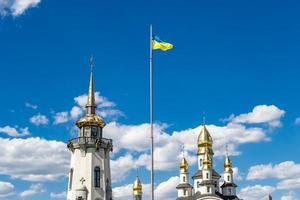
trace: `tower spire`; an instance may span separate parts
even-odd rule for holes
[[[93,56],[91,56],[90,61],[90,65],[91,69],[90,74],[89,87],[87,99],[86,110],[87,115],[91,115],[95,114],[96,108],[95,100],[94,87],[93,69],[94,67],[94,60]]]

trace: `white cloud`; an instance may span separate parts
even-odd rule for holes
[[[8,135],[8,136],[15,137],[20,137],[30,135],[30,133],[28,127],[22,128],[7,126],[3,126],[5,127],[0,127],[0,133],[4,133]]]
[[[179,178],[177,176],[169,178],[167,181],[161,183],[157,186],[155,190],[155,194],[157,199],[172,200],[176,199],[177,195],[176,186],[177,186],[179,182]]]
[[[169,180],[164,181],[157,185],[155,189],[155,197],[158,199],[168,200],[172,200],[176,199],[177,195],[176,187],[178,184],[179,180],[180,179],[176,176],[168,179]],[[113,196],[115,200],[125,200],[132,199],[132,184],[122,186],[113,188]],[[150,184],[143,184],[143,199],[146,200],[150,200]]]
[[[234,180],[241,180],[244,178],[240,175],[238,167],[233,167],[233,172],[234,178],[233,176]]]
[[[299,117],[295,119],[295,124],[300,125],[300,117]]]
[[[0,199],[2,199],[3,197],[3,199],[13,195],[15,194],[15,189],[14,185],[9,182],[6,182],[0,181]]]
[[[274,164],[258,165],[257,165],[250,167],[247,177],[248,180],[259,179],[265,179],[272,178],[283,179],[296,178],[300,178],[300,164],[297,164],[293,161],[286,161],[281,163],[273,165]]]
[[[116,105],[115,103],[110,101],[105,97],[100,95],[100,92],[95,92],[95,102],[97,106],[97,113],[102,117],[108,119],[112,119],[114,120],[121,116],[124,116],[123,112],[117,109],[115,109]],[[74,98],[75,103],[81,108],[81,113],[85,112],[84,111],[87,100],[87,94],[83,94]]]
[[[154,154],[155,164],[154,166],[156,170],[167,171],[177,169],[180,158],[180,148],[184,143],[186,151],[186,155],[190,165],[196,164],[197,160],[195,153],[197,150],[196,142],[202,126],[190,129],[168,133],[164,130],[168,127],[166,124],[154,124],[154,143],[155,147]],[[112,138],[114,143],[114,154],[122,149],[129,152],[123,159],[127,158],[127,163],[136,167],[145,167],[150,170],[150,156],[149,152],[150,136],[150,125],[146,123],[137,125],[127,125],[119,124],[115,122],[107,123],[107,125],[104,130],[104,137]],[[224,155],[226,143],[228,145],[229,155],[239,155],[241,152],[237,150],[241,144],[251,143],[255,143],[263,141],[269,141],[270,139],[267,134],[267,130],[260,127],[247,127],[242,124],[230,123],[224,126],[206,125],[214,140],[214,148],[215,156],[220,156]],[[121,177],[126,178],[127,173],[133,168],[119,166],[121,169]],[[238,180],[242,179],[237,170],[234,177]],[[118,166],[117,162],[112,165]],[[135,155],[134,157],[129,154]],[[117,177],[116,180],[120,180]],[[267,125],[269,124],[266,120]]]
[[[34,110],[38,108],[38,106],[30,103],[28,102],[26,102],[25,105],[26,107],[34,109]],[[1,3],[1,0],[0,1]]]
[[[70,112],[70,117],[74,120],[78,119],[83,113],[83,109],[82,108],[77,106],[73,106]]]
[[[235,117],[231,116],[231,121],[234,123],[246,123],[251,124],[266,123],[270,125],[272,127],[280,127],[281,125],[280,119],[284,116],[285,112],[285,111],[280,109],[274,105],[259,105],[255,107],[254,107],[252,111],[248,113],[239,115]]]
[[[15,179],[16,178],[29,181],[52,181],[58,179],[59,177],[66,176],[68,171],[70,159],[70,154],[67,148],[65,143],[56,141],[48,141],[44,139],[37,138],[19,139],[6,139],[0,138],[0,144],[1,148],[0,155],[0,174],[9,176]]]
[[[114,120],[118,119],[119,117],[124,116],[123,112],[119,110],[115,109],[103,109],[105,110],[101,110],[97,112],[102,118],[108,118]]]
[[[54,118],[54,124],[60,124],[68,122],[71,120],[75,121],[79,119],[85,112],[85,107],[87,99],[87,94],[83,94],[74,98],[74,100],[75,104],[70,111],[67,111],[55,113]],[[103,118],[110,121],[115,120],[122,116],[124,116],[123,112],[115,108],[116,104],[108,100],[107,98],[100,95],[100,92],[95,92],[95,102],[97,106],[97,113]]]
[[[25,140],[16,140],[0,139],[0,147],[2,142],[3,150],[0,154],[1,163],[0,164],[0,174],[8,175],[14,178],[33,181],[55,180],[59,177],[66,175],[69,165],[70,156],[65,143],[54,141],[49,141],[38,138],[29,138]],[[111,161],[112,173],[112,178],[116,181],[126,177],[132,168],[137,167],[145,167],[149,169],[149,158],[150,128],[149,124],[131,125],[123,125],[115,122],[111,122],[104,128],[104,136],[113,139],[114,145],[114,154],[122,149],[128,152],[125,156],[118,157]],[[191,129],[180,131],[175,131],[169,134],[165,130],[168,125],[162,124],[155,124],[154,128],[155,144],[155,169],[164,171],[177,169],[180,156],[180,148],[182,144],[185,144],[188,160],[191,166],[196,163],[196,158],[195,154],[197,147],[196,142],[201,126]],[[230,123],[224,126],[207,125],[208,128],[214,140],[214,150],[217,156],[223,155],[225,144],[229,144],[229,153],[237,155],[241,152],[237,151],[240,144],[265,141],[269,139],[264,129],[255,127],[248,128],[241,124],[236,124]],[[68,112],[64,112],[63,117],[56,122],[62,122],[68,116]],[[47,157],[48,159],[40,161],[42,157]],[[20,169],[18,166],[27,166]]]
[[[22,198],[26,198],[32,196],[46,191],[43,187],[43,185],[39,183],[37,184],[32,184],[29,189],[26,190],[20,193],[20,195]]]
[[[300,175],[299,173],[298,176],[299,178],[292,178],[280,181],[277,185],[277,188],[280,189],[300,189]]]
[[[124,156],[122,156],[120,157],[115,160],[111,160],[110,165],[111,165],[112,181],[114,182],[123,180],[127,175],[130,170],[135,167],[134,165],[134,161],[132,156],[128,154]]]
[[[55,113],[55,114],[53,118],[54,118],[54,124],[60,124],[68,122],[69,118],[69,116],[68,112],[64,111],[65,112],[61,112]]]
[[[4,15],[2,16],[9,15],[18,16],[23,14],[26,10],[32,7],[36,7],[40,2],[40,0],[0,0],[0,15]]]
[[[274,164],[258,165],[257,165],[250,167],[247,177],[248,180],[253,180],[258,179],[258,180],[274,178],[276,179],[280,179],[281,181],[277,183],[277,189],[296,189],[300,188],[300,164],[297,164],[293,161],[286,161],[281,163],[273,165]]]
[[[113,199],[116,200],[125,200],[132,199],[133,191],[132,192],[133,186],[133,184],[127,184],[129,185],[125,185],[113,188]],[[143,200],[150,200],[150,189],[151,185],[149,184],[142,184],[143,198]],[[144,181],[142,180],[141,180],[142,182]],[[134,181],[133,179],[132,182]]]
[[[286,194],[281,197],[281,200],[297,200],[299,199],[295,197],[295,193],[291,191],[290,192]]]
[[[248,186],[244,188],[242,188],[239,195],[238,196],[246,200],[256,200],[261,199],[275,191],[275,188],[271,186],[253,185],[255,186]]]
[[[58,193],[51,192],[50,195],[50,197],[54,199],[66,199],[67,195],[65,191]]]
[[[44,125],[48,124],[49,120],[48,119],[45,115],[44,115],[39,114],[35,115],[30,118],[30,122],[33,124],[38,126],[39,125]]]
[[[115,107],[116,105],[115,103],[108,100],[107,98],[100,95],[100,92],[95,92],[95,103],[96,103],[98,108],[104,108],[111,107]],[[75,103],[82,107],[83,108],[84,108],[87,102],[87,94],[83,94],[83,95],[78,96],[74,98]]]

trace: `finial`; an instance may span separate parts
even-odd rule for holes
[[[91,69],[90,68],[91,72],[93,72],[94,64],[94,57],[92,54],[89,61],[90,65]]]
[[[228,144],[226,144],[225,148],[226,156],[228,156]]]
[[[203,110],[202,117],[202,122],[204,126],[206,123],[206,114]]]
[[[182,156],[184,159],[185,154],[184,156],[185,147],[183,143],[181,150],[182,152]]]

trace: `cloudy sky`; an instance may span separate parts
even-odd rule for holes
[[[114,151],[111,156],[111,166],[115,200],[127,200],[131,198],[131,185],[138,170],[144,185],[144,199],[149,200],[149,139],[148,84],[149,24],[153,23],[155,32],[160,38],[174,43],[174,50],[154,53],[155,165],[156,171],[155,192],[158,199],[175,200],[181,144],[185,146],[192,176],[196,171],[196,141],[202,122],[202,113],[206,112],[206,122],[214,141],[215,169],[221,173],[226,143],[232,157],[239,196],[247,200],[257,200],[268,194],[279,200],[300,200],[300,112],[299,79],[300,75],[299,2],[293,1],[203,1],[199,2],[170,0],[163,1],[153,0],[148,3],[141,1],[123,1],[119,0],[102,3],[96,0],[81,1],[77,0],[0,0],[0,63],[1,71],[0,88],[2,96],[0,103],[0,199],[21,200],[25,199],[36,200],[65,199],[70,155],[65,142],[78,134],[74,123],[84,112],[89,72],[88,60],[92,53],[95,58],[95,83],[98,112],[107,122],[104,132],[105,136],[113,139]]]

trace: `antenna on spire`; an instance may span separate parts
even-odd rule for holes
[[[137,175],[135,176],[139,177],[139,168],[136,169],[136,173]]]
[[[93,72],[94,64],[94,57],[92,54],[89,61],[90,64],[91,72]]]
[[[185,147],[183,143],[181,150],[182,152],[182,156],[184,159],[184,155]]]

